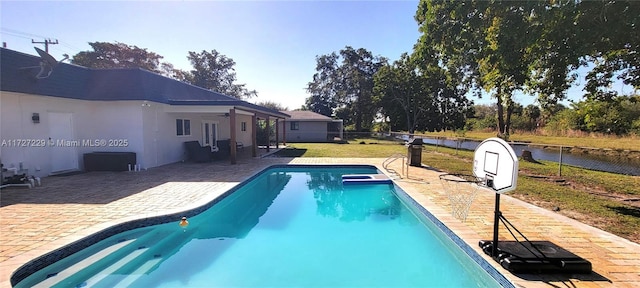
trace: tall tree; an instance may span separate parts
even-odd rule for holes
[[[386,60],[382,57],[374,56],[364,48],[357,49],[347,46],[338,53],[333,53],[316,57],[316,72],[312,81],[308,83],[307,90],[310,95],[306,102],[309,109],[327,116],[335,115],[341,117],[347,125],[353,124],[357,131],[367,130],[371,129],[376,112],[372,97],[373,93],[373,76]]]
[[[446,129],[454,130],[463,127],[472,103],[465,98],[462,90],[456,88],[457,82],[453,81],[447,71],[434,63],[418,63],[415,55],[404,54],[390,65],[386,65],[379,69],[374,78],[376,100],[381,108],[383,116],[389,117],[393,130],[408,130],[411,134],[417,130],[438,131]]]
[[[338,62],[339,56],[334,52],[327,55],[316,56],[316,72],[313,76],[313,80],[309,82],[306,90],[311,95],[305,100],[306,108],[311,111],[330,117],[332,117],[338,105],[336,96],[339,90],[339,81],[340,77],[338,67]]]
[[[500,135],[508,136],[513,103],[511,95],[514,91],[521,90],[536,94],[543,110],[552,109],[559,100],[565,99],[567,91],[578,77],[575,70],[583,65],[595,67],[585,76],[587,96],[596,99],[612,100],[618,94],[609,87],[615,77],[636,88],[640,88],[640,60],[637,56],[640,48],[639,18],[640,12],[640,3],[633,1],[572,1],[498,1],[475,1],[421,0],[415,17],[420,25],[421,37],[415,51],[434,49],[441,64],[462,77],[467,88],[489,92],[497,101],[499,128]]]
[[[352,122],[354,123],[356,131],[370,130],[377,112],[373,100],[374,75],[378,70],[386,61],[384,58],[375,56],[367,50],[362,48],[357,49],[347,46],[339,52],[343,60],[341,67],[342,83],[340,93],[337,94],[338,100],[342,107],[340,108],[352,116]]]
[[[190,51],[187,57],[192,64],[193,68],[190,72],[180,75],[187,82],[193,85],[197,86],[240,99],[245,99],[257,96],[257,91],[247,89],[245,84],[236,84],[235,62],[234,60],[222,54],[215,50],[209,52],[204,50],[199,53]]]
[[[529,49],[535,60],[533,64],[534,72],[530,85],[532,92],[538,93],[538,100],[544,109],[565,98],[566,91],[578,78],[576,71],[579,67],[593,67],[586,76],[585,98],[609,101],[618,96],[618,92],[610,88],[616,78],[626,84],[640,89],[640,60],[637,56],[640,51],[640,16],[640,1],[614,1],[547,1],[542,8],[531,14],[530,21],[535,22],[539,33],[536,41]]]
[[[147,51],[147,49],[118,42],[113,43],[103,42],[88,42],[94,51],[83,51],[73,56],[71,62],[74,64],[86,67],[99,69],[118,68],[142,68],[156,73],[163,74],[161,65],[169,65],[171,64],[159,62],[163,57],[153,52]]]
[[[580,32],[579,36],[584,40],[579,44],[586,50],[587,60],[595,65],[586,77],[587,82],[585,86],[587,99],[611,101],[619,94],[610,88],[616,78],[620,80],[625,84],[632,86],[636,89],[640,89],[640,37],[640,2],[636,1],[577,1],[577,14],[574,21]]]
[[[533,30],[528,20],[532,10],[539,5],[535,2],[524,2],[495,3],[480,1],[476,2],[424,0],[420,3],[416,16],[423,36],[416,49],[435,49],[445,65],[457,74],[462,74],[468,87],[480,88],[490,93],[497,100],[498,126],[499,136],[508,138],[512,111],[514,106],[512,96],[515,91],[523,89],[528,79],[531,60],[526,52],[528,48],[535,39],[532,35],[523,35],[521,33]]]
[[[527,51],[532,59],[530,80],[529,78],[526,91],[538,95],[537,99],[543,110],[550,110],[561,100],[566,99],[566,92],[578,77],[575,70],[582,66],[586,65],[585,50],[584,33],[575,21],[578,14],[577,1],[548,1],[538,3],[539,7],[532,10],[529,18],[531,31],[530,36],[537,38],[531,44]]]
[[[391,64],[381,67],[374,77],[374,92],[383,116],[388,117],[391,121],[391,129],[396,130],[406,130],[410,133],[414,133],[417,127],[419,120],[427,114],[433,107],[433,101],[427,97],[432,95],[425,93],[425,89],[424,81],[421,81],[417,67],[407,53],[403,53],[399,59]]]
[[[527,125],[529,130],[534,130],[537,128],[537,124],[539,119],[541,115],[541,112],[538,106],[532,104],[528,104],[523,110],[523,115],[527,121]]]

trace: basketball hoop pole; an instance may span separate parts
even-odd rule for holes
[[[499,223],[501,215],[501,214],[499,206],[500,206],[500,194],[496,193],[495,201],[494,220],[493,242],[491,256],[495,259],[497,259],[498,255],[498,243]]]

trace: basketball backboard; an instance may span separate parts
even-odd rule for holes
[[[518,169],[518,159],[515,153],[509,144],[500,138],[488,138],[482,142],[476,149],[474,154],[473,173],[476,177],[482,179],[484,184],[489,188],[493,189],[497,193],[504,193],[510,191],[515,190],[517,185]]]

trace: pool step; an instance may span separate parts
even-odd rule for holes
[[[32,287],[50,287],[57,284],[63,280],[71,276],[92,264],[115,252],[129,244],[135,241],[135,239],[126,241],[120,242],[110,246],[87,258],[61,271],[39,283]]]
[[[388,184],[392,183],[391,179],[387,175],[381,174],[348,174],[342,176],[342,181],[343,185],[354,184]]]
[[[144,253],[145,249],[139,247],[144,247],[145,243],[155,242],[159,239],[163,239],[166,235],[155,233],[144,233],[135,238],[128,239],[124,238],[94,254],[88,256],[84,259],[48,277],[33,287],[49,287],[54,286],[66,287],[78,285],[79,286],[86,286],[82,274],[89,269],[94,270],[101,269],[102,271],[94,274],[90,279],[92,279],[98,275],[102,274],[107,275],[103,271],[113,266],[113,259],[129,259],[129,261]],[[119,264],[121,260],[115,262]],[[106,267],[103,269],[98,267]]]
[[[148,273],[154,269],[163,259],[161,258],[156,258],[146,262],[133,272],[124,279],[119,282],[114,287],[129,287],[137,280],[144,275]]]
[[[197,230],[189,230],[181,231],[177,230],[160,237],[158,241],[147,247],[135,257],[129,259],[116,269],[107,271],[101,271],[100,274],[111,275],[117,275],[122,277],[117,277],[103,278],[97,286],[104,287],[125,287],[129,286],[143,275],[152,271],[164,260],[169,256],[175,253],[183,245],[177,244],[173,244],[173,242],[181,242],[185,239],[191,239],[192,235]],[[167,247],[174,247],[174,249],[167,250]]]
[[[114,272],[121,268],[131,261],[144,253],[149,248],[145,248],[136,250],[122,258],[118,261],[109,266],[105,269],[96,274],[92,277],[84,282],[82,286],[91,287],[95,285],[104,279],[109,276]]]

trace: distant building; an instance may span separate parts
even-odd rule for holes
[[[282,113],[290,115],[290,118],[282,121],[279,128],[282,129],[286,142],[332,142],[343,138],[343,120],[339,119],[338,120],[310,111],[281,111]]]

